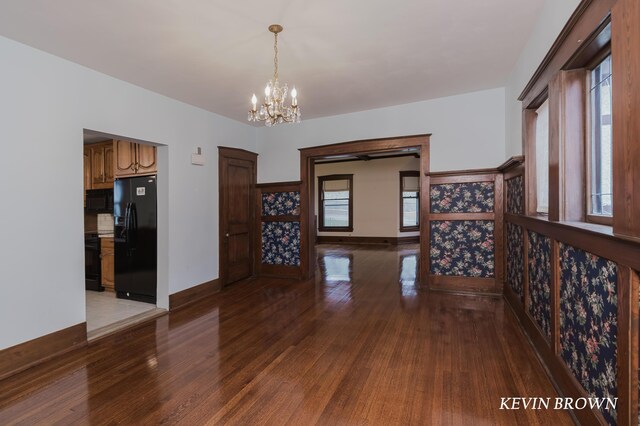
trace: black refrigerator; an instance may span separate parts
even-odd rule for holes
[[[155,304],[157,299],[157,201],[156,176],[146,176],[116,179],[114,183],[114,206],[115,280],[114,284],[117,297]]]

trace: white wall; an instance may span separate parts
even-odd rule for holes
[[[356,140],[431,133],[431,171],[495,167],[504,161],[505,144],[504,125],[505,97],[504,88],[488,90],[397,106],[310,120],[304,120],[299,124],[258,129],[257,148],[260,155],[258,175],[258,182],[271,182],[299,180],[299,148]],[[304,119],[304,101],[300,101]]]
[[[353,232],[349,233],[341,232],[317,232],[322,236],[352,236],[375,237],[394,237],[419,235],[419,232],[399,232],[400,220],[399,204],[400,196],[399,171],[420,170],[420,160],[414,157],[401,157],[368,161],[360,161],[324,164],[317,164],[315,168],[316,180],[318,176],[337,174],[353,174]],[[318,200],[318,185],[316,185],[315,200]],[[318,214],[318,202],[315,203],[316,215]]]
[[[166,145],[160,152],[159,187],[165,185],[167,199],[159,198],[159,206],[169,208],[164,217],[159,216],[159,225],[166,224],[164,234],[159,235],[159,243],[167,249],[158,259],[169,264],[160,268],[168,276],[158,277],[169,288],[161,289],[159,304],[166,306],[170,294],[218,277],[218,243],[217,144],[255,150],[255,129],[242,124],[148,91],[7,39],[0,37],[0,115],[2,135],[2,154],[0,158],[0,223],[4,224],[0,247],[0,349],[85,321],[83,226],[83,174],[82,135],[85,128]],[[208,161],[204,167],[192,166],[189,158],[196,146],[201,146]]]
[[[522,154],[522,104],[517,99],[534,73],[569,18],[580,2],[580,0],[546,0],[539,19],[509,78],[505,89],[506,103],[506,135],[505,158]]]

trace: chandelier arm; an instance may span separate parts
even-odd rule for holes
[[[278,81],[278,33],[275,33],[274,36],[275,37],[274,50],[275,55],[274,56],[274,83]]]

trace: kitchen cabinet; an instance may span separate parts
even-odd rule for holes
[[[115,140],[115,168],[114,172],[116,177],[126,177],[157,174],[157,160],[156,147],[144,144],[140,144],[121,140]]]
[[[101,268],[102,286],[110,290],[114,290],[114,264],[115,258],[114,241],[114,237],[104,237],[100,238],[101,244],[101,249],[100,253],[101,259]]]
[[[91,151],[91,189],[104,189],[113,188],[114,172],[114,153],[113,142],[108,142],[89,146]]]
[[[92,180],[91,165],[92,161],[91,154],[91,150],[89,146],[85,146],[83,151],[84,183],[84,205],[86,208],[86,190],[92,189]]]

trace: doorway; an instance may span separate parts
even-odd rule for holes
[[[223,287],[254,276],[256,271],[257,227],[255,188],[257,180],[256,168],[257,160],[257,153],[235,148],[219,147],[219,233],[220,237],[219,246],[220,279]]]
[[[383,157],[387,155],[394,155],[415,154],[419,156],[418,175],[418,184],[419,220],[418,233],[420,241],[428,241],[429,235],[427,223],[429,195],[429,134],[357,141],[300,149],[301,163],[301,202],[304,213],[301,217],[301,266],[305,279],[314,275],[316,268],[316,254],[315,243],[318,233],[318,224],[316,216],[318,199],[316,188],[316,164],[321,161],[336,161],[343,159],[355,158],[367,161],[374,157]],[[428,253],[424,250],[420,250],[419,259],[419,280],[422,285],[426,285],[428,274]],[[346,229],[352,228],[347,225]]]
[[[164,309],[157,309],[158,295],[158,201],[157,180],[158,174],[157,147],[151,144],[126,139],[88,130],[83,132],[84,178],[85,293],[87,332],[89,341],[164,313]]]

